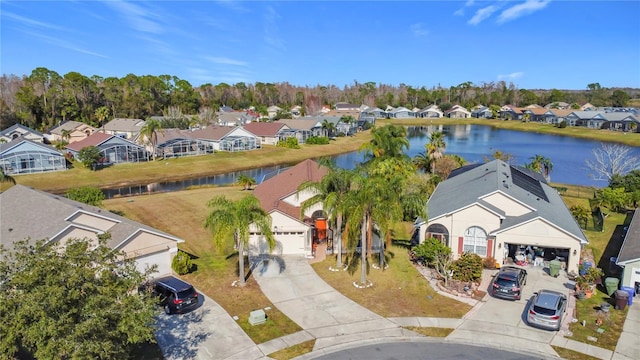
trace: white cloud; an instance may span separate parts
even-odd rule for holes
[[[147,33],[160,34],[164,32],[164,30],[157,20],[160,16],[136,4],[123,1],[106,1],[105,3],[123,16],[128,22],[130,27],[136,30]]]
[[[455,11],[454,14],[456,16],[463,16],[465,13],[465,8],[473,6],[475,2],[474,0],[467,0],[464,6],[461,8]]]
[[[213,63],[218,64],[229,65],[244,66],[248,66],[248,63],[245,61],[237,60],[224,57],[214,57],[208,56],[204,58]]]
[[[419,37],[427,36],[430,33],[428,29],[423,28],[423,24],[421,23],[411,24],[411,30],[414,36]]]
[[[498,23],[504,23],[532,13],[544,9],[550,2],[550,0],[526,0],[525,2],[511,7],[503,11],[499,16],[497,20]]]
[[[483,21],[489,17],[495,12],[498,10],[498,6],[494,5],[490,5],[490,6],[485,7],[478,10],[477,11],[473,17],[468,21],[468,24],[472,25],[476,25]]]
[[[58,38],[38,33],[27,31],[26,34],[39,38],[45,42],[62,48],[74,51],[81,53],[98,57],[103,58],[108,58],[108,56],[95,52],[86,49],[78,46],[68,41]]]
[[[506,74],[500,74],[497,76],[498,80],[513,80],[518,79],[524,76],[524,72],[512,72],[514,73]]]
[[[65,30],[58,26],[43,22],[29,18],[25,17],[9,12],[4,11],[2,14],[3,17],[9,18],[15,21],[31,27],[43,28],[57,30]]]

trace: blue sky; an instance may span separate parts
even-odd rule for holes
[[[393,85],[405,84],[415,87],[454,86],[467,81],[478,83],[504,80],[526,89],[586,89],[587,84],[597,82],[604,87],[640,87],[640,1],[503,0],[499,1],[241,1],[2,1],[0,5],[1,43],[0,67],[3,74],[29,75],[35,67],[46,67],[61,74],[76,71],[87,76],[174,75],[195,85],[224,83],[286,82],[299,86],[336,85],[370,82]]]

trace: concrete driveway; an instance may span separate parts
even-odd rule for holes
[[[260,350],[229,314],[213,300],[199,292],[199,305],[196,309],[184,314],[167,315],[163,313],[157,317],[157,325],[156,338],[166,360],[191,359],[238,359],[247,360],[264,358],[264,354]]]
[[[523,288],[522,299],[517,301],[504,300],[489,296],[484,304],[477,306],[465,316],[465,321],[446,338],[450,340],[456,340],[476,344],[500,344],[501,348],[512,351],[525,347],[527,352],[537,352],[546,356],[556,356],[555,352],[549,345],[558,332],[543,330],[531,327],[526,322],[526,307],[534,292],[543,289],[555,290],[565,293],[569,299],[569,304],[565,319],[565,323],[570,320],[572,312],[570,290],[574,284],[567,279],[566,275],[562,275],[557,278],[550,277],[542,267],[528,267],[527,283]]]

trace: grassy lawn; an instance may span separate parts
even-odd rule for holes
[[[362,144],[370,141],[370,130],[351,137],[340,137],[326,145],[309,145],[303,144],[300,149],[290,149],[268,145],[264,145],[262,149],[252,151],[234,152],[218,152],[212,155],[192,156],[147,162],[119,164],[96,171],[91,171],[76,162],[73,168],[65,171],[28,175],[15,176],[16,183],[55,193],[63,193],[70,188],[83,186],[106,187],[116,187],[131,184],[144,184],[156,182],[169,181],[200,177],[281,164],[294,164],[306,159],[340,154],[358,150]],[[0,191],[6,190],[10,184],[0,183]]]
[[[449,335],[454,329],[445,328],[425,327],[419,327],[407,326],[406,329],[426,336],[433,337],[445,337]]]
[[[315,344],[315,340],[311,340],[277,351],[268,355],[268,357],[273,359],[280,360],[289,360],[312,351]]]
[[[388,268],[384,271],[372,268],[366,278],[373,283],[372,287],[360,289],[353,286],[353,282],[360,282],[360,272],[359,267],[353,275],[346,271],[332,271],[328,268],[336,263],[335,256],[328,256],[326,260],[312,265],[315,271],[329,284],[341,293],[359,304],[384,317],[429,317],[460,318],[470,310],[471,306],[438,294],[429,284],[427,280],[417,271],[412,263],[408,260],[406,247],[392,246],[387,253],[391,256]]]
[[[579,352],[564,348],[557,346],[552,345],[552,347],[560,357],[561,358],[567,360],[597,360],[600,358],[595,357]]]

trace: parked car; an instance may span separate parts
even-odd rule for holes
[[[519,300],[521,297],[521,293],[522,287],[526,284],[527,272],[525,269],[514,266],[502,266],[500,270],[494,277],[491,283],[491,296],[512,300]]]
[[[549,290],[541,290],[535,294],[529,304],[529,308],[527,310],[527,322],[529,325],[549,330],[559,330],[561,326],[565,313],[567,304],[567,296],[560,292]]]
[[[159,298],[159,304],[163,307],[166,314],[181,313],[198,306],[198,293],[192,285],[182,280],[172,276],[168,276],[154,280],[153,294]]]

